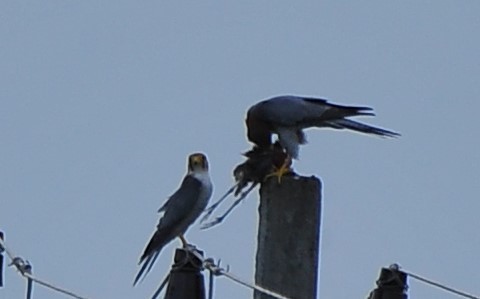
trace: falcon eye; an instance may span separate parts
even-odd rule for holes
[[[207,161],[204,155],[202,154],[192,154],[189,159],[189,162],[190,168],[197,167],[206,168],[207,162]]]
[[[198,165],[202,163],[202,161],[200,157],[196,156],[192,158],[192,163],[196,165]]]

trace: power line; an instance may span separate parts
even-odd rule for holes
[[[0,247],[6,254],[11,261],[10,266],[14,266],[21,275],[26,279],[53,290],[76,299],[89,299],[84,297],[40,279],[33,275],[31,270],[32,268],[29,262],[24,260],[13,253],[6,244],[4,240],[0,237]],[[196,256],[200,260],[202,261],[204,267],[210,271],[215,275],[220,276],[224,276],[234,282],[243,286],[260,292],[278,299],[292,299],[275,292],[245,281],[229,271],[224,269],[214,263],[213,259],[209,258],[205,259],[194,250],[189,249],[189,252]],[[397,264],[393,264],[389,268],[399,270],[409,276],[422,282],[460,296],[471,299],[480,299],[480,297],[459,290],[416,274],[412,272],[401,269]]]
[[[0,238],[0,247],[3,248],[7,255],[11,261],[10,265],[13,265],[23,277],[40,285],[76,299],[88,299],[87,297],[83,297],[76,294],[65,289],[56,286],[52,284],[40,279],[33,275],[31,271],[31,267],[30,263],[17,256],[15,256],[11,250],[6,246],[5,241]],[[31,291],[31,287],[29,290]]]
[[[425,283],[451,293],[467,298],[472,299],[480,299],[480,297],[461,291],[432,280],[402,269],[399,271],[401,271],[411,277]],[[401,268],[397,265],[395,264],[389,267],[398,269]]]
[[[5,251],[3,247],[1,245],[0,247],[0,288],[3,287],[3,277],[4,261],[4,257],[3,252]],[[4,234],[1,230],[0,232],[0,239],[3,240],[4,238]]]
[[[50,283],[40,279],[33,275],[31,271],[31,265],[13,253],[6,244],[5,241],[0,238],[0,248],[4,249],[5,252],[11,261],[10,265],[13,265],[23,277],[50,289],[76,299],[88,299],[88,298],[76,294],[63,288],[58,287]],[[263,293],[279,299],[292,299],[254,284],[249,283],[241,279],[237,276],[215,264],[212,258],[206,259],[201,256],[194,250],[189,250],[189,252],[195,255],[198,259],[202,261],[204,268],[208,269],[212,273],[217,276],[222,275],[239,284],[249,288]]]
[[[224,276],[237,283],[253,290],[255,290],[278,299],[292,299],[282,295],[254,284],[249,283],[241,279],[237,276],[226,270],[220,267],[213,262],[213,259],[209,258],[205,259],[194,250],[188,250],[190,252],[203,262],[203,266],[210,271],[215,275],[219,276],[220,275]]]
[[[13,254],[6,245],[3,239],[4,238],[0,238],[0,246],[3,250],[4,251],[8,254],[7,255],[12,262],[13,262],[14,258],[15,258]]]

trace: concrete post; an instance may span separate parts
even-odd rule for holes
[[[317,293],[321,206],[321,181],[315,177],[302,177],[284,176],[279,184],[276,178],[271,178],[262,184],[260,191],[259,222],[255,278],[256,284],[260,286],[293,299],[316,299]],[[271,299],[272,297],[255,291],[254,299]]]

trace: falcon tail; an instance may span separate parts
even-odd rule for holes
[[[362,133],[375,135],[385,137],[397,137],[402,135],[399,133],[380,128],[372,126],[358,122],[348,119],[338,119],[340,120],[335,120],[327,122],[332,128],[339,129],[348,129]]]
[[[141,268],[135,277],[133,285],[135,286],[138,282],[139,280],[144,278],[148,273],[151,269],[155,262],[160,252],[160,251],[157,252],[147,258],[143,263]]]
[[[321,109],[321,115],[322,120],[327,119],[333,119],[344,118],[354,116],[373,116],[375,115],[371,107],[359,106],[347,106],[330,103],[327,100],[311,98],[304,98],[304,101],[315,105],[311,106],[314,110],[316,109],[312,107],[318,107]],[[325,106],[329,107],[329,109],[325,110]]]
[[[159,254],[162,249],[166,244],[165,240],[168,239],[164,236],[161,236],[158,230],[153,236],[146,247],[140,259],[139,264],[141,264],[141,267],[134,280],[133,286],[135,286],[139,280],[146,276],[153,266]]]

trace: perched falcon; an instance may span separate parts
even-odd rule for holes
[[[199,216],[206,207],[211,196],[213,189],[208,170],[208,162],[206,156],[200,153],[196,153],[189,156],[188,161],[188,171],[179,188],[158,211],[164,213],[157,226],[157,228],[146,247],[140,259],[141,268],[135,278],[134,286],[141,277],[149,272],[163,247],[175,238],[179,237],[185,248],[188,244],[184,237],[184,234],[188,228]]]
[[[347,129],[363,133],[387,137],[395,137],[400,135],[398,133],[364,124],[350,119],[348,117],[367,115],[374,116],[373,109],[369,107],[345,106],[329,103],[323,99],[286,95],[288,96],[279,96],[262,101],[249,108],[246,119],[247,135],[249,140],[261,148],[270,147],[272,143],[271,134],[277,134],[280,143],[291,157],[298,159],[299,151],[299,145],[307,143],[303,129],[314,127],[325,127],[337,129]]]

